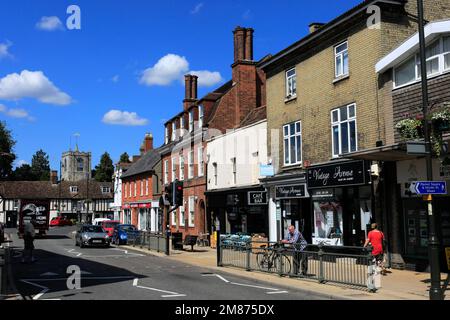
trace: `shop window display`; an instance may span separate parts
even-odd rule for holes
[[[315,235],[313,238],[313,244],[319,244],[341,246],[343,245],[343,212],[341,204],[338,202],[325,202],[314,202],[314,227]]]

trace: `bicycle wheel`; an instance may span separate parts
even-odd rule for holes
[[[274,263],[276,271],[277,272],[279,272],[280,268],[280,264],[282,264],[281,266],[282,274],[290,274],[291,270],[291,263],[289,258],[285,255],[278,255],[275,259]]]
[[[269,269],[269,263],[270,259],[269,258],[269,254],[266,253],[268,252],[259,252],[258,254],[257,252],[256,258],[257,264],[261,271],[268,271]]]

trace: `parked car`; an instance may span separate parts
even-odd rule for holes
[[[107,232],[110,237],[112,237],[114,233],[114,230],[117,225],[120,225],[120,221],[115,221],[109,220],[107,221],[103,221],[101,225],[103,229]]]
[[[75,237],[75,245],[78,246],[78,245],[82,248],[86,246],[100,246],[109,247],[110,243],[110,238],[105,230],[101,226],[89,225],[82,225],[77,231]]]
[[[112,242],[117,245],[126,244],[127,244],[129,240],[133,240],[137,238],[139,234],[139,233],[138,229],[133,225],[125,224],[120,224],[115,227],[112,239]]]
[[[110,221],[110,219],[106,218],[96,218],[94,219],[92,224],[95,225],[101,226],[104,221]]]
[[[58,216],[58,217],[53,218],[50,222],[50,226],[54,227],[57,226],[71,226],[72,224],[71,220],[67,219],[68,218]]]

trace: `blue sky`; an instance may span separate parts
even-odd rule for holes
[[[234,1],[200,0],[167,0],[163,1],[137,0],[1,0],[0,5],[0,121],[6,121],[17,142],[15,149],[19,161],[31,162],[32,155],[41,148],[49,154],[52,168],[58,170],[61,153],[69,149],[71,140],[74,148],[74,134],[79,132],[79,149],[93,152],[93,165],[97,164],[102,153],[108,151],[116,162],[121,153],[137,154],[145,133],[153,132],[156,146],[163,142],[163,122],[182,110],[184,90],[180,77],[187,71],[202,71],[204,84],[199,88],[199,96],[206,94],[230,78],[233,55],[232,31],[237,25],[255,28],[254,52],[256,60],[270,53],[274,54],[306,35],[309,22],[327,22],[362,1],[358,0],[337,1],[333,0],[238,0]],[[68,5],[78,5],[81,10],[81,30],[68,30],[66,25]]]

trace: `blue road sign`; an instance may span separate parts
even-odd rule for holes
[[[416,182],[411,183],[411,189],[410,187],[411,192],[415,193],[419,195],[446,195],[447,193],[446,182],[436,181],[420,181]]]

